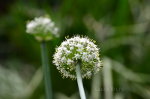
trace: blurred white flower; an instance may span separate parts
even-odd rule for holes
[[[59,36],[58,31],[59,30],[55,25],[55,24],[50,18],[46,17],[39,17],[37,18],[36,18],[33,20],[27,23],[26,27],[26,31],[27,33],[35,35],[36,39],[40,41],[47,40],[45,41],[50,40],[54,37],[58,37]]]
[[[57,49],[56,47],[56,53],[54,54],[54,58],[53,62],[56,66],[58,70],[62,73],[63,77],[69,78],[76,79],[76,74],[75,67],[78,60],[82,61],[81,62],[81,70],[82,78],[89,78],[94,74],[98,72],[101,68],[101,62],[99,56],[99,50],[96,45],[91,41],[94,41],[87,38],[76,36],[75,37],[68,39],[61,44]]]

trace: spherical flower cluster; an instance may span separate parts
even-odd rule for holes
[[[54,37],[58,37],[59,36],[58,31],[58,29],[55,25],[55,24],[50,18],[46,17],[39,17],[37,18],[36,18],[33,20],[27,23],[26,27],[26,31],[27,33],[35,35],[36,39],[40,41],[45,40],[50,40]]]
[[[95,44],[94,45],[93,41],[87,38],[76,36],[75,37],[68,39],[61,44],[57,49],[56,47],[56,53],[54,55],[54,60],[53,62],[56,66],[58,70],[62,73],[63,77],[69,78],[76,79],[76,65],[77,61],[81,61],[81,67],[80,65],[82,78],[91,78],[92,74],[94,74],[98,72],[101,68],[101,63],[99,55],[99,50]]]

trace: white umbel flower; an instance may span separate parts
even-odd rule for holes
[[[44,41],[50,40],[54,37],[58,37],[59,36],[58,31],[58,29],[55,25],[55,24],[50,18],[46,17],[39,17],[37,18],[36,18],[33,20],[27,23],[26,27],[26,31],[27,33],[35,35],[36,39],[40,41],[46,40]]]
[[[92,75],[96,73],[100,70],[102,66],[101,67],[101,62],[99,56],[99,50],[95,44],[94,45],[93,41],[87,38],[76,36],[75,37],[68,39],[61,44],[57,49],[56,47],[56,53],[54,55],[54,60],[53,62],[56,66],[58,70],[62,73],[63,77],[69,78],[76,79],[76,72],[75,68],[77,61],[81,61],[81,70],[82,78],[91,78]]]

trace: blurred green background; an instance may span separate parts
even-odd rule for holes
[[[104,67],[100,73],[96,75],[91,79],[83,79],[86,92],[88,99],[150,99],[150,1],[148,0],[77,0],[1,0],[0,3],[0,99],[45,99],[45,93],[42,72],[41,70],[40,45],[32,36],[26,33],[26,24],[28,20],[32,20],[35,16],[36,17],[42,16],[46,14],[50,15],[52,19],[60,29],[60,38],[55,39],[49,42],[48,41],[50,69],[51,68],[54,99],[79,99],[78,89],[76,81],[68,79],[63,79],[58,71],[52,63],[52,56],[54,53],[55,49],[67,36],[71,37],[76,34],[87,36],[97,41],[96,43],[100,48],[101,59]]]

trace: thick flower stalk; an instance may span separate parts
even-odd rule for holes
[[[34,20],[28,22],[26,27],[26,29],[27,27],[26,32],[35,36],[38,41],[47,41],[53,39],[54,37],[58,37],[59,36],[58,32],[58,28],[56,27],[54,22],[48,17],[37,17],[39,18],[35,18]]]
[[[86,98],[83,86],[82,79],[83,78],[91,78],[92,75],[96,73],[100,70],[102,66],[101,67],[101,62],[99,56],[99,50],[95,44],[94,45],[93,41],[87,38],[76,36],[75,37],[68,39],[61,44],[57,49],[56,47],[56,53],[54,55],[54,59],[53,63],[55,64],[57,68],[63,76],[64,77],[73,79],[77,79],[77,81],[79,89],[81,99],[86,99]]]
[[[54,23],[50,18],[46,17],[38,17],[40,18],[35,18],[35,19],[27,23],[26,30],[26,32],[33,35],[34,37],[35,35],[36,40],[38,40],[41,44],[41,53],[42,63],[44,76],[45,84],[46,99],[53,99],[52,94],[51,78],[50,74],[50,70],[49,66],[48,59],[47,49],[46,42],[53,39],[54,37],[58,37],[59,36],[58,33],[58,28],[54,26],[56,25]]]

